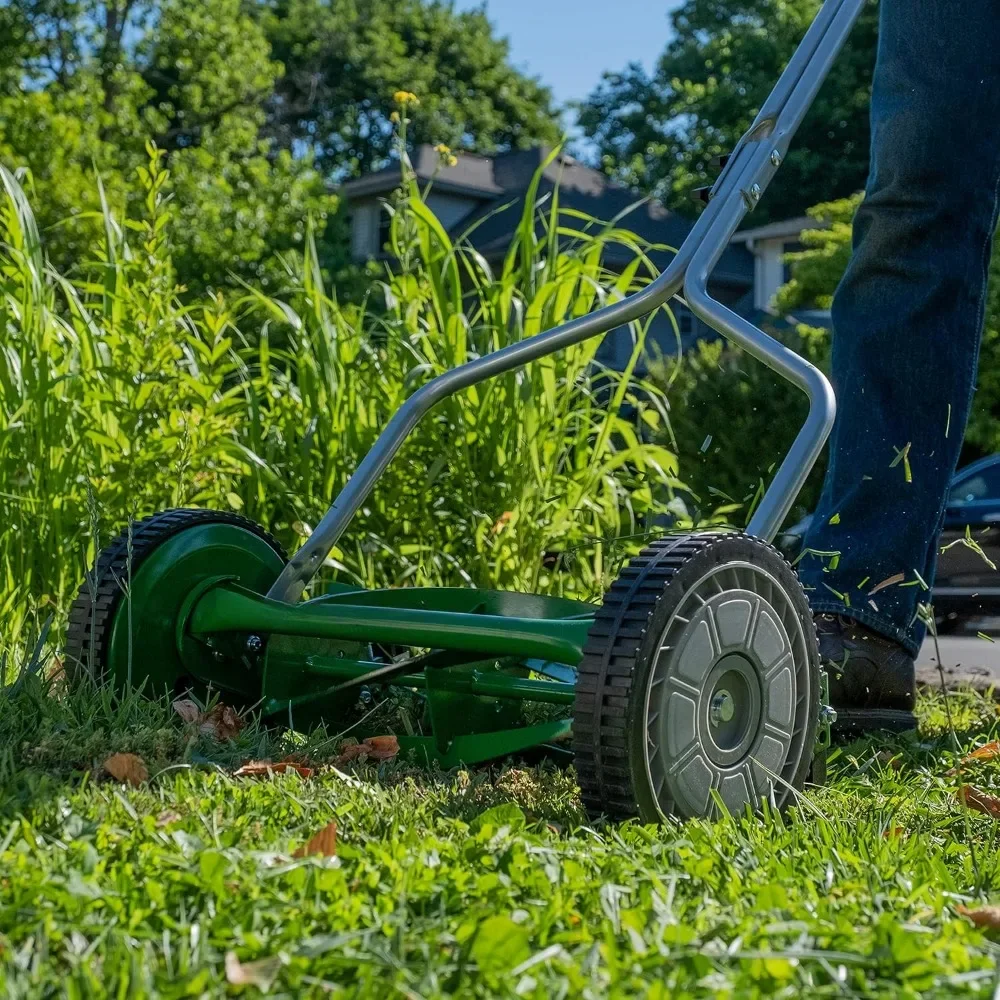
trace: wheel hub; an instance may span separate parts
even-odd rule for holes
[[[745,756],[759,725],[762,699],[760,679],[752,662],[741,654],[726,654],[713,666],[706,685],[704,700],[707,704],[708,713],[707,724],[704,729],[709,738],[706,744],[706,751],[713,762],[722,766],[737,763]]]

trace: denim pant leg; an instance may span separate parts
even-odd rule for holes
[[[923,584],[931,585],[947,490],[957,464],[974,387],[1000,178],[1000,0],[881,0],[879,43],[872,104],[872,162],[865,198],[854,225],[854,256],[834,299],[832,377],[840,405],[821,499],[804,547],[839,557],[804,555],[799,571],[815,611],[845,614],[917,651],[925,631],[917,617],[918,603],[930,602]]]

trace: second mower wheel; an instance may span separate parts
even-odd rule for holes
[[[179,624],[191,597],[213,580],[232,579],[259,593],[265,593],[286,564],[282,548],[264,529],[244,518],[227,512],[185,508],[164,511],[132,524],[101,551],[70,610],[65,656],[67,674],[71,680],[87,674],[120,687],[144,685],[149,695],[178,690],[190,682],[200,662],[206,665],[205,675],[218,678],[217,688],[243,694],[252,702],[260,696],[260,677],[242,661],[236,648],[210,648],[183,636]],[[233,636],[233,643],[246,641]]]
[[[735,814],[766,799],[779,807],[805,783],[815,751],[821,688],[818,646],[808,601],[791,567],[772,546],[742,534],[711,532],[658,540],[628,565],[607,594],[591,629],[579,670],[574,716],[576,767],[584,802],[591,811],[655,822],[671,815],[684,818],[714,815],[719,801]]]

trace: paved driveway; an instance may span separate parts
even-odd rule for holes
[[[976,623],[967,631],[960,634],[939,637],[938,644],[946,681],[950,685],[970,685],[982,690],[994,685],[1000,693],[1000,619],[987,619]],[[918,682],[936,685],[940,683],[937,656],[933,640],[929,639],[924,644],[917,662]],[[980,637],[976,633],[977,628],[996,641]]]

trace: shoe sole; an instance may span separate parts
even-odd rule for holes
[[[917,729],[916,717],[911,711],[892,709],[843,709],[837,708],[837,720],[832,726],[833,733],[837,735],[857,735],[879,731],[902,733]]]

